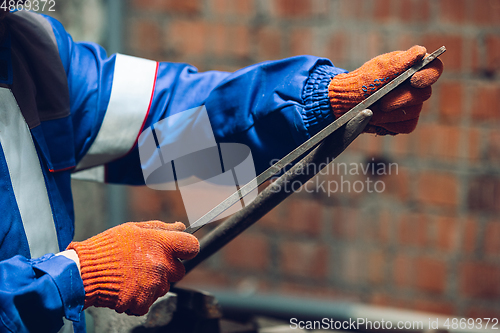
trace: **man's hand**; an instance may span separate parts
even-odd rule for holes
[[[72,249],[77,252],[81,267],[81,274],[85,289],[85,306],[108,307],[114,309],[119,313],[124,312],[135,315],[144,315],[155,300],[168,292],[171,282],[179,281],[185,274],[184,266],[178,259],[190,259],[196,256],[199,250],[198,240],[192,235],[182,232],[185,228],[184,224],[178,222],[169,224],[157,221],[147,222],[129,222],[110,229],[82,242],[72,242],[67,249]]]
[[[421,46],[414,46],[406,51],[397,51],[381,55],[369,61],[353,72],[338,75],[331,80],[329,87],[329,98],[335,116],[339,117],[366,98],[419,61],[426,55],[426,49]],[[410,133],[415,129],[424,101],[430,98],[432,92],[431,85],[436,82],[443,70],[443,63],[438,58],[413,75],[411,79],[389,93],[370,108],[373,112],[373,116],[365,131],[382,135],[389,134]]]

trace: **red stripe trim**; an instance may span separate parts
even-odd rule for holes
[[[60,169],[49,169],[49,172],[53,173],[57,172],[66,171],[72,169],[73,169],[77,166],[71,166],[69,167],[68,167]]]
[[[139,137],[143,130],[149,114],[151,109],[152,104],[156,85],[157,76],[158,74],[159,62],[156,62],[156,68],[155,72],[154,81],[151,94],[147,112],[144,118],[143,122],[135,140],[134,144],[132,147],[124,156],[128,155],[135,147],[137,145]]]

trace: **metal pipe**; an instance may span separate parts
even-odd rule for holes
[[[183,262],[186,269],[186,273],[190,272],[193,268],[216,252],[261,218],[290,195],[292,192],[284,190],[286,185],[296,182],[303,184],[313,177],[323,168],[346,149],[349,144],[361,133],[371,118],[372,114],[371,110],[364,110],[347,124],[327,137],[322,143],[296,164],[289,170],[266,188],[259,194],[255,200],[238,212],[230,217],[216,228],[200,240],[200,252],[195,258]]]
[[[386,329],[390,325],[392,329],[384,330],[388,332],[401,331],[408,332],[412,331],[425,332],[429,331],[436,332],[472,333],[487,332],[491,333],[498,330],[462,327],[452,328],[452,321],[454,317],[450,316],[446,317],[438,314],[415,311],[350,302],[332,301],[285,296],[277,294],[263,294],[244,295],[234,292],[219,290],[208,290],[219,302],[225,315],[238,314],[263,315],[290,321],[292,317],[301,320],[323,320],[323,318],[331,319],[335,321],[347,321],[351,320],[357,322],[358,318],[365,321],[378,322],[384,320]],[[404,324],[412,323],[413,328],[405,329]],[[430,329],[429,324],[437,322],[438,326]],[[414,329],[417,324],[424,324],[418,329]],[[371,331],[384,332],[379,328]],[[444,326],[448,318],[449,327]],[[403,328],[398,329],[398,324]],[[366,330],[366,326],[360,330]],[[463,318],[457,317],[458,321]]]

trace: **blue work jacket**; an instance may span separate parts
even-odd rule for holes
[[[80,322],[84,299],[83,284],[75,263],[69,259],[53,254],[65,249],[72,239],[74,232],[74,214],[70,183],[71,176],[105,182],[134,185],[144,185],[137,145],[137,138],[144,129],[173,114],[204,105],[207,111],[216,141],[242,143],[250,147],[258,173],[266,168],[273,159],[280,158],[334,120],[328,100],[328,84],[333,76],[346,71],[334,67],[329,60],[310,56],[302,56],[256,64],[232,73],[216,71],[200,73],[191,64],[159,62],[119,54],[108,57],[101,46],[91,43],[75,43],[59,22],[49,17],[27,12],[9,13],[7,36],[0,46],[0,209],[2,216],[0,223],[0,332],[58,331],[63,324],[63,317],[75,323],[75,331],[85,330]],[[173,142],[176,133],[168,134]]]

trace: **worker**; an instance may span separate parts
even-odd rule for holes
[[[302,56],[256,64],[232,73],[213,71],[201,73],[188,64],[158,62],[122,55],[107,56],[101,47],[92,43],[76,43],[56,19],[22,10],[10,13],[2,11],[0,34],[0,176],[2,221],[0,225],[0,331],[17,332],[37,331],[56,332],[63,327],[63,318],[72,324],[76,332],[84,332],[83,309],[89,306],[106,307],[133,315],[144,315],[154,301],[168,291],[169,283],[180,280],[185,272],[180,260],[196,256],[199,246],[195,237],[184,232],[184,224],[153,221],[122,224],[82,242],[72,242],[74,227],[73,205],[70,186],[70,175],[78,170],[104,182],[135,185],[144,185],[136,139],[143,130],[174,113],[205,105],[217,142],[240,142],[251,148],[257,171],[265,169],[271,160],[282,157],[426,55],[426,48],[419,46],[378,56],[351,73],[332,65],[331,60],[310,56]],[[431,86],[442,73],[442,62],[436,60],[373,106],[374,116],[365,131],[379,135],[409,133],[415,129],[423,102],[431,96]],[[175,141],[178,132],[165,134]]]

